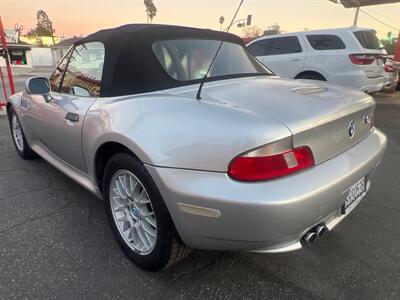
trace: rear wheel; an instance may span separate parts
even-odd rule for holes
[[[26,140],[25,136],[18,118],[13,108],[10,108],[9,113],[9,122],[12,136],[15,147],[18,154],[24,159],[29,159],[36,158],[37,154],[32,150]]]
[[[168,267],[187,256],[190,252],[189,248],[183,243],[177,233],[167,208],[161,195],[149,174],[141,162],[131,154],[125,153],[120,153],[113,156],[106,165],[103,181],[103,194],[107,216],[114,234],[119,244],[128,257],[140,268],[150,271],[157,271]]]

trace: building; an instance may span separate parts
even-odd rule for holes
[[[28,68],[37,67],[51,67],[55,66],[73,44],[81,38],[78,37],[63,40],[59,37],[40,37],[40,41],[41,47],[35,46],[38,41],[35,37],[18,36],[19,33],[13,29],[7,29],[5,30],[9,53],[10,62],[13,67],[24,67]],[[0,66],[5,66],[5,60],[3,57],[3,51],[1,43],[0,46]],[[53,45],[53,42],[58,42],[57,44]],[[48,45],[44,47],[43,45]]]
[[[78,37],[74,36],[73,38],[65,39],[57,44],[51,47],[52,51],[53,58],[54,64],[57,64],[70,48],[73,44],[81,39],[81,37]]]

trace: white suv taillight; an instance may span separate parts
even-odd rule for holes
[[[386,73],[394,73],[395,71],[395,70],[394,66],[389,65],[385,65],[385,68],[384,69]]]
[[[282,177],[311,167],[315,165],[314,157],[310,148],[306,146],[299,147],[293,149],[291,139],[285,139],[250,151],[233,159],[229,165],[228,170],[228,175],[232,178],[239,181],[253,182],[267,180]]]
[[[377,55],[373,54],[350,54],[349,57],[352,63],[358,65],[370,65],[374,62],[377,57]]]

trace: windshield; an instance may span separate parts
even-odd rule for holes
[[[221,41],[215,40],[187,39],[178,39],[174,40],[158,41],[153,44],[153,51],[162,66],[169,76],[176,80],[183,81],[189,81],[201,79],[205,76],[208,69]],[[209,77],[233,76],[236,75],[240,76],[253,75],[271,75],[272,73],[263,66],[246,51],[241,45],[229,42],[225,42],[222,47],[209,74]]]

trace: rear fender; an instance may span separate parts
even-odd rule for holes
[[[144,163],[152,166],[222,172],[226,172],[230,161],[238,155],[252,149],[286,137],[291,136],[291,132],[282,124],[266,117],[241,108],[225,104],[219,104],[174,96],[149,95],[140,97],[134,96],[100,101],[93,106],[87,114],[83,131],[83,149],[89,169],[93,173],[95,152],[104,142],[117,142],[128,148]]]

